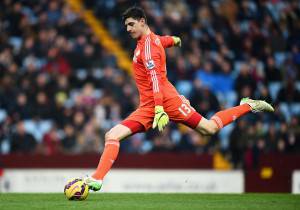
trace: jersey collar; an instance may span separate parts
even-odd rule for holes
[[[151,30],[150,34],[146,35],[143,35],[139,40],[138,38],[138,43],[142,43],[146,41],[144,40],[153,33]]]

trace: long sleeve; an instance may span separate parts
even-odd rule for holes
[[[163,103],[163,95],[161,89],[161,72],[162,64],[161,47],[159,43],[156,43],[152,42],[150,37],[145,38],[144,48],[142,54],[142,58],[146,71],[147,69],[148,80],[150,83],[152,87],[155,105],[162,105]]]
[[[174,41],[172,37],[167,35],[168,36],[158,36],[163,47],[164,48],[169,48],[173,46],[174,46]]]

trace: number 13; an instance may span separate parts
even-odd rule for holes
[[[191,112],[191,108],[187,105],[183,103],[184,104],[180,104],[182,105],[177,109],[185,116],[186,116]]]

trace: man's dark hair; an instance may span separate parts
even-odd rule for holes
[[[123,22],[128,18],[132,18],[137,20],[141,20],[139,19],[144,18],[146,23],[147,23],[147,19],[144,11],[141,7],[134,6],[129,8],[122,14],[122,18]]]

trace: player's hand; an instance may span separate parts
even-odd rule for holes
[[[155,115],[152,127],[153,129],[157,127],[160,132],[165,128],[169,121],[169,118],[167,114],[164,110],[162,106],[155,106]]]
[[[174,36],[172,36],[174,42],[174,46],[177,46],[181,47],[181,41],[180,37]]]

